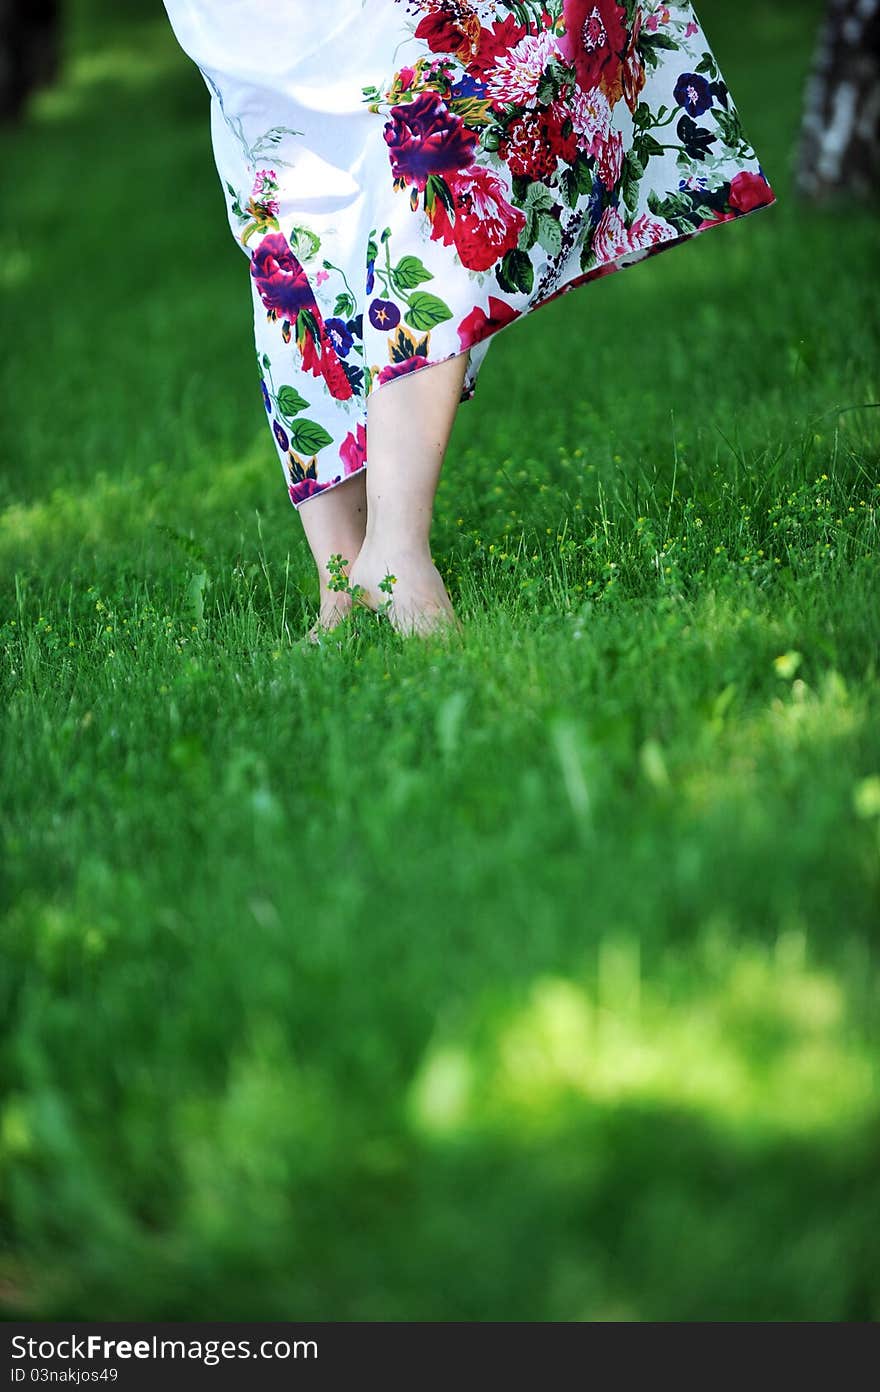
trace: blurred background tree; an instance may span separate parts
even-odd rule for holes
[[[60,49],[60,5],[56,0],[0,0],[0,118],[13,119],[20,115],[29,93],[36,87],[51,81],[58,74]]]
[[[807,89],[796,171],[796,190],[805,198],[822,199],[839,192],[865,198],[877,193],[880,164],[880,0],[829,0]]]

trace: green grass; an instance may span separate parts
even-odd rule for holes
[[[79,4],[63,84],[37,99],[24,128],[1,137],[7,198],[0,241],[6,343],[0,508],[4,712],[0,802],[3,849],[0,1280],[6,1317],[598,1320],[876,1319],[880,1314],[877,1039],[880,782],[878,544],[880,485],[876,209],[803,209],[790,192],[790,160],[819,4],[730,7],[708,0],[697,7],[779,204],[557,302],[493,345],[474,401],[461,410],[438,500],[434,550],[466,626],[459,646],[403,640],[370,620],[337,648],[301,647],[318,588],[267,430],[254,374],[245,261],[230,238],[208,145],[206,91],[155,11],[125,22]]]

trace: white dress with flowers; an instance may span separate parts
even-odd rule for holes
[[[467,351],[466,397],[470,395],[493,335],[556,296],[776,201],[692,6],[628,0],[319,0],[164,0],[178,41],[200,69],[210,91],[213,147],[232,231],[249,260],[263,401],[294,506],[366,467],[367,397],[378,387]]]

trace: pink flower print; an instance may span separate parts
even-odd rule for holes
[[[278,187],[276,171],[269,169],[264,169],[256,172],[252,190],[250,208],[254,215],[269,219],[277,218],[279,211],[279,202],[272,196],[278,192]]]
[[[660,24],[668,24],[670,20],[670,12],[668,7],[663,5],[644,22],[649,31],[656,32]]]
[[[269,194],[276,192],[278,187],[276,170],[264,169],[256,171],[252,192],[252,196],[256,199],[260,199]]]
[[[489,81],[487,91],[491,100],[499,106],[508,103],[529,108],[536,107],[540,84],[549,62],[560,53],[553,33],[544,29],[538,36],[527,34],[512,48],[498,59]]]
[[[612,130],[600,148],[597,155],[597,166],[600,177],[606,188],[611,189],[615,188],[619,182],[622,174],[624,155],[624,142],[622,132],[618,130]]]
[[[340,448],[340,458],[344,466],[345,475],[348,475],[357,471],[367,463],[367,444],[366,429],[362,422],[357,422],[356,431],[350,432]]]
[[[608,138],[612,117],[612,109],[608,99],[603,92],[596,88],[589,92],[577,89],[570,108],[572,124],[579,148],[590,155],[597,156]]]
[[[675,236],[675,229],[663,219],[659,219],[648,213],[643,213],[634,221],[630,231],[630,241],[633,250],[654,246]]]
[[[629,234],[620,215],[615,207],[609,206],[605,210],[595,231],[591,249],[599,262],[614,260],[632,249]]]

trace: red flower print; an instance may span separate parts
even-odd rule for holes
[[[506,138],[501,141],[499,152],[512,174],[534,180],[543,180],[552,175],[557,166],[557,156],[548,143],[544,113],[526,110],[508,126]]]
[[[731,183],[729,201],[730,207],[741,213],[747,213],[772,201],[773,196],[768,181],[761,175],[744,170],[735,175]]]
[[[426,15],[419,23],[415,31],[415,37],[424,40],[432,53],[455,54],[464,41],[463,31],[452,19],[439,13]]]
[[[622,55],[627,44],[626,11],[616,0],[562,0],[566,31],[560,38],[560,47],[568,62],[574,64],[578,86],[587,91],[600,84],[613,105],[622,91],[621,79]]]
[[[491,28],[483,28],[480,33],[478,46],[475,54],[467,64],[468,70],[471,75],[481,80],[488,78],[496,67],[499,59],[503,57],[525,37],[528,31],[509,14],[503,21],[496,21]]]
[[[578,141],[569,112],[562,103],[556,102],[544,110],[525,110],[508,126],[506,138],[501,141],[500,153],[512,173],[535,180],[545,180],[553,174],[560,159],[567,164],[573,163],[578,153]]]
[[[457,326],[462,352],[482,341],[496,331],[511,323],[520,316],[520,311],[513,308],[504,301],[490,294],[488,304],[488,313],[478,306]]]
[[[318,308],[316,303],[310,308],[317,324],[320,337],[317,343],[312,333],[306,327],[300,331],[297,342],[301,352],[303,369],[315,376],[323,378],[332,396],[338,400],[349,400],[353,394],[353,389],[323,322]]]
[[[728,212],[729,213],[718,213],[710,219],[705,219],[698,224],[697,230],[700,231],[714,226],[719,223],[734,220],[736,214]]]
[[[303,370],[311,373],[315,376],[320,376],[322,371],[321,362],[321,353],[311,332],[303,331],[298,341],[298,345],[301,353]]]
[[[449,111],[436,92],[422,92],[410,104],[393,106],[383,134],[389,149],[394,179],[402,179],[423,191],[430,175],[449,176],[467,167],[472,163],[476,147],[476,135],[465,126],[460,116]]]
[[[321,373],[333,398],[342,401],[349,400],[353,395],[353,388],[344,368],[335,351],[329,338],[325,337],[322,341]]]
[[[415,31],[415,37],[424,39],[432,53],[453,54],[463,62],[467,63],[475,51],[480,35],[480,25],[478,17],[465,5],[458,5],[453,8],[460,13],[450,14],[449,7],[443,6],[421,20]]]
[[[597,167],[599,175],[604,185],[609,189],[615,188],[619,182],[622,174],[624,158],[624,142],[621,130],[612,129],[607,133],[607,137],[600,143],[597,152]]]
[[[578,149],[577,137],[574,130],[570,112],[562,102],[554,102],[542,115],[544,134],[551,150],[558,159],[567,164],[572,164],[577,157]]]
[[[349,475],[357,471],[367,463],[367,439],[365,426],[359,421],[355,432],[350,432],[340,448],[340,458],[344,466],[345,475]]]
[[[432,239],[442,241],[444,245],[454,244],[462,264],[473,272],[489,270],[509,251],[515,248],[526,222],[525,215],[507,201],[505,184],[498,176],[483,166],[475,165],[457,176],[451,187],[454,201],[454,224],[450,219],[445,205],[438,199],[434,206]]]
[[[301,309],[314,307],[314,297],[306,272],[294,254],[282,233],[271,233],[263,237],[255,249],[251,263],[251,272],[262,302],[267,310],[274,310],[279,316],[293,322]]]
[[[623,61],[622,78],[623,96],[630,111],[634,113],[646,81],[645,67],[638,50],[638,44],[642,29],[643,11],[638,7],[635,17]]]

